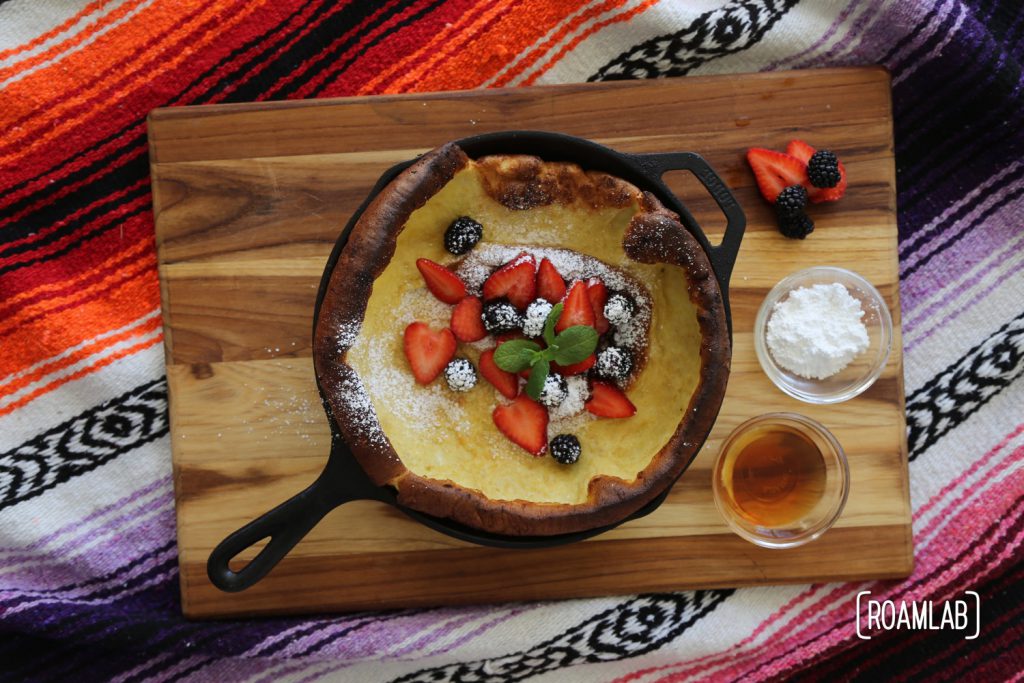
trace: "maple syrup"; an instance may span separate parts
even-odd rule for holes
[[[827,474],[825,458],[819,447],[813,440],[796,428],[784,424],[768,423],[755,426],[731,443],[722,463],[720,483],[728,494],[726,498],[735,513],[754,525],[771,528],[784,527],[797,523],[811,513],[825,495]]]

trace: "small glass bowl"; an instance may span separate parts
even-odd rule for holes
[[[712,470],[712,486],[715,503],[726,523],[739,536],[752,543],[766,548],[779,549],[800,546],[821,536],[837,521],[845,506],[849,494],[850,476],[846,455],[835,437],[821,424],[805,416],[792,413],[769,413],[751,419],[738,426],[722,444]],[[753,458],[759,467],[756,471],[760,476],[773,477],[763,490],[747,486],[746,504],[741,504],[734,495],[737,478],[745,476],[749,481],[753,468],[744,468],[740,461],[740,454],[758,437],[781,432],[799,437],[813,445],[821,455],[807,460],[779,458],[775,460]],[[758,498],[764,490],[770,491],[773,496]]]
[[[861,276],[851,271],[839,267],[821,266],[796,272],[780,281],[769,293],[761,305],[754,324],[754,340],[757,357],[764,371],[777,387],[790,396],[809,403],[828,404],[849,400],[868,389],[880,375],[888,359],[892,344],[892,319],[886,303],[877,289]],[[785,300],[794,289],[813,285],[840,283],[860,302],[864,315],[862,319],[867,329],[869,340],[869,347],[840,372],[825,379],[811,379],[800,376],[778,365],[769,351],[766,338],[768,321],[776,304]]]

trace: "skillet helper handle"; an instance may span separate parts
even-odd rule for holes
[[[207,573],[212,583],[218,588],[226,592],[237,592],[247,589],[259,581],[331,510],[342,502],[322,476],[309,487],[270,511],[237,530],[219,543],[208,558]],[[268,537],[270,541],[245,567],[236,572],[229,567],[229,562],[243,550]]]
[[[727,290],[730,277],[738,255],[746,224],[745,214],[728,188],[703,157],[693,153],[681,152],[679,153],[667,153],[645,154],[640,156],[642,165],[653,175],[658,176],[673,170],[685,170],[691,172],[702,184],[718,205],[727,220],[726,230],[720,244],[711,249],[710,258],[721,287],[723,291]]]

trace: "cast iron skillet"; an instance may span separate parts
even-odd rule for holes
[[[398,505],[394,489],[376,486],[361,468],[340,435],[317,377],[317,383],[332,429],[332,448],[325,468],[315,482],[305,490],[228,536],[211,552],[207,567],[209,578],[221,590],[232,592],[244,590],[262,579],[329,511],[346,502],[362,499],[376,500],[395,506],[420,523],[449,536],[486,546],[505,548],[542,548],[572,543],[603,533],[622,523],[649,514],[663,502],[671,486],[644,507],[614,524],[589,530],[553,536],[519,537],[483,532],[449,520],[433,517]],[[680,215],[682,224],[693,234],[708,255],[720,287],[730,334],[732,325],[727,295],[728,284],[745,228],[745,216],[729,190],[702,157],[692,153],[672,153],[633,155],[621,153],[584,139],[558,133],[534,131],[508,131],[481,135],[455,141],[472,158],[495,154],[529,154],[548,160],[574,162],[586,169],[606,172],[654,193],[665,206]],[[709,192],[727,218],[727,227],[721,245],[713,248],[691,215],[660,179],[669,170],[687,170],[694,174]],[[331,274],[354,226],[372,199],[414,160],[409,160],[393,167],[383,174],[342,232],[325,267],[314,312],[314,331]],[[245,567],[236,572],[229,568],[228,562],[246,548],[269,537],[269,542]]]

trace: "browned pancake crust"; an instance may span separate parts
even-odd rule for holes
[[[670,439],[632,483],[611,476],[597,476],[590,480],[585,504],[542,504],[525,501],[498,501],[453,482],[425,478],[408,470],[388,441],[367,437],[365,410],[358,413],[343,399],[345,386],[354,379],[355,371],[344,361],[352,341],[338,343],[338,329],[363,318],[375,278],[385,269],[394,252],[397,238],[412,213],[437,192],[470,160],[459,147],[450,143],[423,156],[377,195],[358,220],[330,277],[314,338],[314,364],[334,419],[357,461],[376,484],[396,488],[400,505],[496,534],[538,536],[575,532],[613,524],[636,512],[666,489],[690,463],[718,414],[729,372],[731,351],[721,293],[704,250],[673,214],[653,196],[620,179],[601,173],[585,171],[573,164],[546,162],[529,156],[492,156],[477,160],[487,193],[506,207],[523,210],[556,202],[567,203],[580,199],[595,207],[626,207],[636,198],[641,208],[628,227],[623,246],[627,256],[645,263],[665,262],[684,268],[689,286],[689,297],[696,308],[702,337],[700,354],[702,362],[697,385],[685,416]]]

